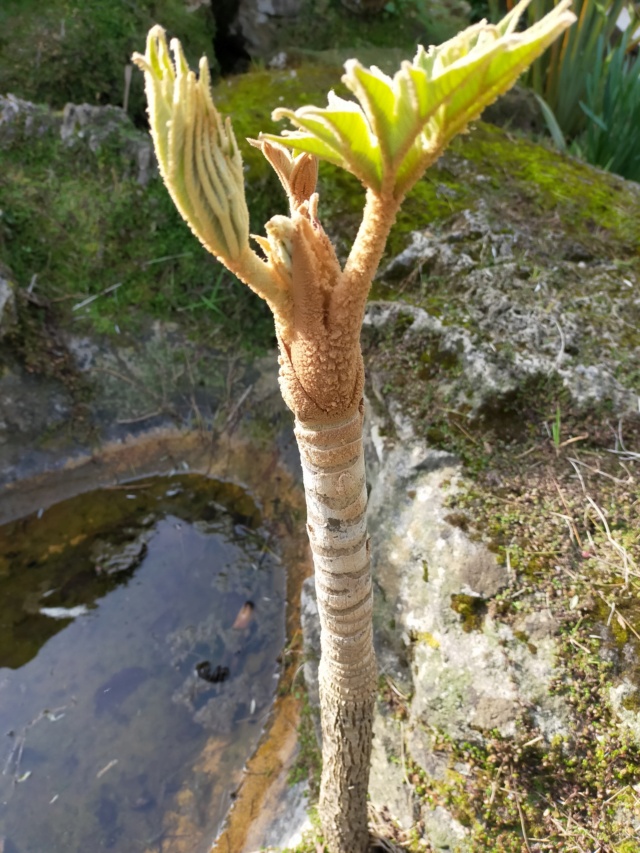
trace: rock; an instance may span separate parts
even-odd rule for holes
[[[468,298],[467,309],[486,336],[486,340],[453,323],[446,325],[423,309],[404,303],[368,303],[364,323],[364,329],[393,329],[401,318],[409,318],[404,338],[416,352],[433,346],[441,359],[451,359],[461,366],[463,373],[451,381],[450,397],[455,407],[468,407],[472,417],[516,391],[531,379],[557,374],[577,405],[582,407],[609,399],[621,413],[637,407],[637,390],[623,387],[614,374],[615,364],[586,365],[579,363],[567,351],[577,331],[577,319],[559,310],[559,319],[554,322],[541,310],[524,311],[515,300],[503,296],[502,288],[508,285],[517,293],[517,268],[507,264],[489,273],[485,270],[467,275]],[[407,438],[410,434],[401,402],[396,403],[392,396],[387,405],[400,437]],[[508,358],[496,348],[507,336],[518,344],[518,349],[508,350]]]
[[[558,627],[557,621],[553,618],[552,614],[547,611],[540,611],[527,614],[514,623],[514,632],[524,634],[528,642],[536,643],[549,638],[553,636]]]
[[[541,134],[547,127],[539,104],[533,91],[522,86],[515,86],[483,111],[483,120],[507,129],[523,131],[528,134]]]
[[[640,743],[640,701],[640,685],[632,683],[629,679],[625,678],[617,685],[610,688],[609,697],[612,707],[621,724],[630,732],[637,743]],[[624,707],[627,703],[632,707]]]
[[[51,131],[58,132],[61,124],[61,117],[47,106],[34,104],[18,98],[11,94],[5,96],[0,94],[0,147],[7,147],[15,141],[23,137],[28,138],[33,136],[40,137]]]
[[[0,342],[4,338],[13,327],[16,321],[16,304],[14,286],[10,271],[0,261]]]
[[[568,241],[561,260],[546,268],[527,264],[522,255],[541,251],[521,225],[495,221],[486,202],[481,199],[475,206],[449,218],[438,231],[424,230],[411,232],[408,245],[379,273],[379,281],[388,287],[417,290],[428,295],[430,280],[447,299],[435,312],[407,302],[368,304],[364,326],[385,335],[392,334],[400,348],[421,354],[431,385],[437,384],[448,408],[466,411],[469,417],[503,417],[504,401],[526,388],[528,383],[558,377],[579,409],[609,401],[618,414],[637,410],[638,388],[620,381],[621,352],[612,342],[630,325],[623,318],[637,316],[638,300],[633,298],[633,274],[625,275],[613,264],[591,257],[587,264],[583,247]],[[374,376],[373,389],[391,415],[399,436],[406,438],[411,434],[405,394],[377,394]],[[380,377],[381,388],[388,385],[386,378]]]
[[[119,107],[110,105],[101,107],[84,104],[80,105],[68,104],[64,108],[60,133],[62,141],[70,147],[79,144],[86,144],[95,155],[107,144],[112,143],[117,145],[124,159],[132,163],[138,183],[144,186],[158,172],[152,143],[148,134],[136,131],[126,113]]]
[[[261,836],[260,851],[278,851],[294,849],[302,845],[304,834],[312,829],[312,825],[308,815],[309,804],[308,793],[308,783],[300,782],[293,785],[288,784],[284,790],[278,803],[277,811],[269,816],[269,822]]]
[[[304,675],[309,701],[312,707],[319,708],[318,670],[320,655],[320,626],[315,589],[315,579],[312,575],[304,581],[301,594],[301,626],[303,634],[304,668]]]
[[[445,270],[450,273],[464,273],[473,268],[476,264],[468,255],[462,254],[456,256],[450,247],[433,238],[428,232],[412,232],[410,245],[390,262],[384,271],[383,278],[390,281],[406,276],[410,271],[416,270],[421,273],[439,275]]]
[[[129,164],[132,173],[140,184],[144,186],[157,174],[157,165],[151,140],[148,133],[136,130],[127,115],[121,108],[114,106],[97,107],[86,104],[81,105],[67,104],[62,115],[46,106],[34,104],[9,95],[5,96],[0,95],[0,147],[7,147],[22,138],[39,137],[51,132],[59,135],[64,144],[70,146],[85,145],[96,155],[106,144],[113,145],[118,149],[125,164]]]
[[[237,14],[230,28],[231,35],[241,36],[251,56],[266,58],[278,48],[281,29],[299,17],[305,6],[304,0],[239,0]],[[321,16],[327,6],[327,0],[318,0],[314,4],[314,13]]]
[[[51,431],[67,422],[73,409],[70,395],[54,380],[36,377],[13,365],[0,374],[0,445],[13,442],[24,449],[26,443],[34,445],[47,430]],[[10,475],[12,464],[6,464],[2,466],[2,475]],[[36,462],[39,451],[33,450],[29,461]]]
[[[424,808],[422,814],[425,827],[425,834],[429,841],[432,848],[439,853],[471,853],[470,843],[467,839],[469,833],[444,807],[438,806],[433,809]]]
[[[370,798],[375,807],[386,812],[402,829],[408,829],[413,825],[417,817],[417,811],[414,807],[412,788],[406,783],[407,767],[404,755],[403,732],[400,724],[387,715],[376,713],[373,729],[373,741],[369,789]]]
[[[97,539],[94,543],[91,550],[91,558],[94,562],[96,573],[100,575],[113,575],[134,570],[142,561],[146,554],[149,541],[154,532],[145,530],[138,534],[132,541],[115,544],[109,541]]]
[[[374,575],[382,600],[377,607],[377,647],[399,649],[398,634],[404,634],[411,642],[412,699],[409,726],[433,725],[452,736],[477,741],[480,731],[497,728],[506,736],[514,733],[516,719],[524,706],[533,706],[541,718],[546,716],[545,730],[551,732],[563,727],[562,709],[545,692],[554,672],[553,643],[540,627],[535,653],[516,637],[512,629],[486,615],[467,626],[464,616],[451,605],[461,596],[483,603],[493,598],[509,581],[508,571],[482,543],[472,542],[463,530],[450,524],[445,500],[457,491],[461,470],[452,457],[415,442],[411,445],[399,445],[387,451],[372,483],[369,510]],[[531,631],[547,622],[545,615],[531,620]]]

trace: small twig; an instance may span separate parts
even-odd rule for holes
[[[106,490],[125,490],[129,491],[149,488],[154,484],[147,482],[146,483],[134,484],[118,484],[108,485],[102,488]]]
[[[631,631],[638,640],[640,640],[640,635],[630,623],[622,615],[616,607],[615,603],[609,602],[599,590],[598,593],[599,597],[611,608],[610,618],[609,616],[608,625],[615,610],[617,616],[624,624],[625,628]]]
[[[26,737],[29,730],[45,718],[54,719],[60,714],[66,710],[68,706],[64,705],[53,709],[46,709],[40,712],[37,716],[24,726],[11,751],[5,764],[2,775],[8,775],[13,763],[13,771],[14,783],[18,780],[20,765],[26,741]]]
[[[618,478],[601,470],[601,469],[590,466],[578,459],[570,458],[569,461],[573,464],[577,464],[585,468],[593,473],[603,476],[615,482],[616,483],[625,485],[630,481]]]
[[[629,556],[625,548],[615,541],[612,535],[606,518],[602,510],[593,499],[587,496],[587,500],[596,512],[602,523],[605,529],[607,540],[622,558],[625,583],[625,587],[629,585]]]
[[[580,649],[584,652],[589,655],[592,655],[593,653],[583,645],[576,640],[572,637],[569,637],[569,641],[578,648]]]
[[[479,446],[479,441],[470,434],[468,430],[467,430],[459,423],[455,419],[450,418],[450,422],[460,430],[474,445]]]
[[[529,455],[533,452],[538,449],[538,445],[534,445],[522,453],[514,457],[513,456],[514,460],[519,460],[524,458]]]
[[[503,770],[504,762],[503,761],[497,771],[495,778],[492,783],[492,787],[487,809],[487,817],[491,812],[492,808],[498,788],[498,784]]]
[[[627,450],[623,450],[607,449],[606,452],[614,454],[627,460],[627,461],[636,460],[640,460],[640,454],[632,451]]]
[[[411,788],[411,784],[408,777],[406,766],[405,754],[404,743],[404,728],[402,722],[400,724],[400,732],[401,762],[404,780],[408,787]]]
[[[240,409],[243,404],[253,389],[253,384],[247,387],[243,392],[240,397],[231,410],[225,421],[225,429],[229,429]]]
[[[190,397],[192,406],[195,411],[199,427],[201,431],[204,431],[205,420],[204,419],[197,403],[194,390],[196,385],[193,374],[190,361],[186,348],[184,351],[184,356],[191,385],[191,392]]]
[[[611,802],[630,787],[629,785],[625,785],[625,786],[621,788],[613,794],[613,795],[603,802],[603,805],[607,805]]]
[[[192,252],[186,252],[182,253],[168,256],[164,256],[147,261],[143,262],[140,266],[144,268],[148,266],[164,262],[185,257],[190,257],[192,254]]]
[[[102,296],[107,294],[116,290],[122,286],[123,282],[118,282],[99,293],[89,297],[81,302],[73,306],[71,310],[75,311],[91,303]]]
[[[138,423],[161,415],[163,414],[162,410],[156,410],[134,418],[120,419],[116,420],[116,423],[120,425],[126,425]]]
[[[566,516],[560,516],[566,519],[570,528],[580,548],[582,548],[582,542],[578,531],[572,516],[570,514],[570,509],[558,482],[554,478],[554,482],[559,495],[567,514]]]
[[[586,495],[586,488],[582,474],[572,458],[567,459],[572,465],[581,484],[582,489],[584,494]]]
[[[570,438],[564,441],[558,445],[558,448],[561,448],[573,443],[584,440],[586,440],[589,438],[589,434],[587,433],[582,435]]]
[[[97,372],[101,372],[120,380],[143,392],[151,395],[159,403],[163,402],[158,397],[158,395],[152,392],[140,381],[127,376],[124,374],[110,368],[102,367],[94,367],[93,370]]]
[[[113,759],[105,765],[96,775],[96,779],[99,779],[105,774],[114,766],[118,763],[118,759]]]
[[[385,674],[385,680],[390,689],[401,699],[407,702],[409,697],[401,692],[397,687],[392,680],[389,675]]]
[[[510,773],[510,779],[513,793],[520,820],[525,847],[528,853],[532,853],[528,839],[524,815],[521,807],[519,794],[514,783],[512,770]]]

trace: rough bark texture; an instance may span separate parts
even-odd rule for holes
[[[363,407],[362,402],[351,415],[332,422],[297,422],[295,431],[302,461],[308,516],[307,526],[314,560],[317,597],[322,630],[321,639],[320,684],[323,739],[323,770],[320,801],[320,819],[331,853],[364,853],[368,848],[367,812],[366,803],[368,786],[372,723],[376,684],[376,666],[372,638],[372,598],[369,545],[366,526],[367,495],[362,440]]]

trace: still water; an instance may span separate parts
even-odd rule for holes
[[[285,579],[252,497],[237,485],[190,475],[145,480],[79,496],[0,528],[0,849],[5,853],[170,852],[180,834],[180,849],[198,849],[216,834],[241,777],[242,767],[256,745],[274,697],[284,639]]]

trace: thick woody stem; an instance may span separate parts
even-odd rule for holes
[[[321,634],[320,688],[323,737],[323,770],[320,800],[320,819],[331,853],[364,853],[368,848],[367,811],[366,805],[377,672],[372,637],[372,596],[369,543],[366,526],[367,495],[362,438],[363,408],[362,403],[353,414],[331,423],[296,423],[295,432],[301,456],[308,515],[308,532],[313,554]]]

